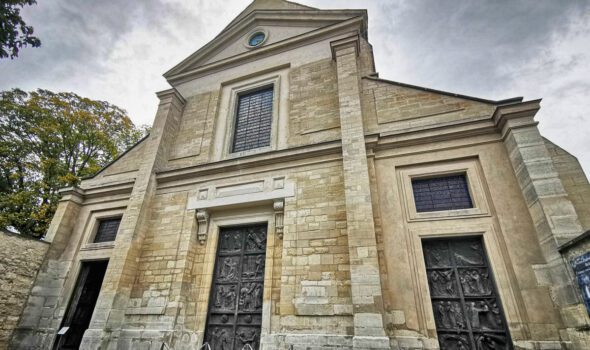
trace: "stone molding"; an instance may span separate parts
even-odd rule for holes
[[[292,197],[295,195],[294,184],[287,184],[285,188],[268,190],[263,192],[255,193],[241,194],[233,196],[202,200],[195,197],[190,197],[188,201],[187,210],[222,209],[243,204],[255,205],[255,204],[276,202],[276,200],[281,200],[285,198]]]
[[[178,85],[182,83],[216,71],[222,70],[249,61],[259,59],[266,56],[275,54],[292,49],[294,46],[305,45],[323,38],[328,38],[332,37],[340,32],[345,33],[351,30],[363,31],[360,29],[367,23],[363,17],[355,17],[344,21],[300,35],[263,47],[227,58],[192,69],[185,72],[179,72],[175,74],[169,74],[173,71],[165,72],[165,76],[171,85]]]
[[[160,171],[156,173],[158,184],[163,184],[169,182],[215,174],[221,174],[233,171],[240,171],[247,168],[254,168],[268,165],[272,165],[274,169],[279,168],[279,164],[284,163],[288,165],[294,161],[311,159],[326,155],[341,155],[341,143],[339,139],[335,141],[329,141],[317,144],[267,152],[266,153],[256,154],[237,159],[228,159],[196,166],[179,169],[167,170]]]
[[[273,208],[275,212],[275,232],[279,239],[283,239],[284,227],[284,198],[279,198],[281,199],[275,199],[273,203]]]
[[[129,181],[125,181],[106,183],[98,186],[88,187],[80,187],[76,186],[61,188],[58,192],[62,197],[61,201],[73,200],[82,203],[89,199],[100,198],[116,195],[130,195],[135,181],[131,180]]]
[[[195,214],[198,225],[197,238],[200,244],[204,246],[207,236],[208,229],[209,225],[209,217],[210,219],[209,212],[205,209],[199,209],[201,210],[197,210]]]
[[[246,205],[272,204],[275,220],[275,232],[280,239],[282,239],[284,230],[284,206],[285,198],[295,197],[295,187],[293,183],[285,182],[285,177],[274,177],[272,178],[229,185],[224,185],[213,188],[202,188],[198,190],[196,196],[188,197],[187,210],[195,210],[195,216],[198,224],[197,239],[201,245],[205,244],[209,227],[210,212],[213,210],[225,210]]]
[[[266,10],[264,11],[254,11],[236,23],[231,24],[214,40],[210,42],[176,66],[164,74],[165,78],[169,79],[173,79],[178,75],[191,66],[198,66],[199,62],[205,61],[209,55],[213,54],[226,43],[242,32],[246,33],[253,27],[256,22],[264,22],[264,26],[279,26],[284,25],[283,19],[285,15],[291,16],[294,14],[299,14],[298,24],[303,26],[307,25],[312,26],[319,22],[323,24],[322,27],[328,26],[348,19],[367,16],[366,10],[310,10],[300,11]],[[364,18],[365,23],[363,28],[366,33],[366,18]]]
[[[356,56],[360,55],[360,38],[358,34],[347,37],[330,42],[330,46],[333,60],[336,60],[336,52],[343,49],[351,47],[355,49]]]

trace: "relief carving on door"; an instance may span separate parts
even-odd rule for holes
[[[221,229],[217,255],[205,336],[205,340],[210,346],[212,350],[232,350],[251,349],[255,350],[259,347],[264,285],[264,273],[266,253],[266,224],[253,226],[225,228]]]
[[[512,346],[489,266],[480,238],[426,239],[423,244],[429,288],[431,297],[436,327],[441,350],[489,350],[512,349]]]

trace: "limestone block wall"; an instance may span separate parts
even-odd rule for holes
[[[554,304],[548,287],[539,285],[534,267],[545,263],[534,225],[503,145],[499,139],[491,143],[490,136],[448,141],[437,143],[437,151],[432,150],[432,144],[410,147],[392,152],[380,152],[375,155],[377,191],[379,195],[380,225],[382,236],[383,262],[387,275],[384,279],[385,327],[389,335],[397,338],[400,344],[418,346],[421,339],[423,347],[434,346],[436,331],[430,299],[422,249],[422,240],[437,237],[481,236],[485,246],[514,344],[525,348],[542,344],[548,348],[560,348],[560,341],[566,340],[560,331],[564,328],[558,306]],[[467,171],[470,183],[475,209],[447,216],[433,213],[431,217],[421,217],[413,212],[410,176],[454,172]]]
[[[150,204],[147,229],[141,246],[137,272],[125,313],[123,333],[127,344],[141,344],[153,338],[144,329],[160,330],[159,337],[164,337],[169,345],[178,345],[181,338],[187,337],[196,344],[202,339],[208,308],[211,282],[216,251],[218,227],[228,224],[246,224],[251,217],[269,222],[264,301],[267,323],[263,325],[263,341],[269,344],[278,344],[280,336],[313,335],[352,336],[352,312],[348,245],[346,227],[346,210],[344,198],[343,171],[341,161],[328,158],[324,160],[303,161],[301,165],[290,164],[288,172],[278,169],[261,172],[259,168],[244,172],[226,172],[222,176],[197,180],[197,185],[182,185],[166,184],[157,190]],[[187,202],[204,188],[214,189],[253,183],[262,179],[270,179],[285,176],[284,182],[296,186],[296,196],[285,199],[283,240],[277,238],[273,229],[272,203],[245,207],[215,209],[211,211],[208,237],[202,245],[196,241],[197,223],[194,210],[187,210]],[[172,329],[182,330],[182,334],[170,335]],[[270,168],[285,166],[279,163]]]
[[[211,145],[213,141],[213,129],[215,124],[215,120],[218,116],[219,91],[215,90],[206,93],[198,94],[187,99],[185,107],[182,114],[179,127],[169,154],[168,168],[178,168],[200,164],[209,161],[209,153]]]
[[[152,135],[95,178],[82,183],[82,194],[62,202],[48,236],[54,239],[21,322],[18,343],[21,348],[48,348],[58,328],[76,277],[76,264],[85,259],[109,258],[109,267],[93,318],[81,348],[162,348],[193,349],[203,340],[220,226],[268,222],[268,232],[261,340],[264,349],[308,348],[401,349],[437,348],[436,331],[421,247],[422,238],[479,235],[484,241],[514,343],[521,348],[559,349],[568,344],[568,335],[563,330],[573,312],[561,313],[551,292],[562,269],[551,272],[550,258],[561,268],[554,242],[541,240],[537,231],[548,227],[550,210],[564,207],[547,196],[542,203],[546,212],[539,214],[527,191],[531,181],[535,190],[547,189],[535,176],[539,136],[536,132],[531,148],[521,130],[508,136],[500,134],[492,118],[496,106],[490,102],[473,100],[369,77],[374,71],[371,46],[361,37],[348,36],[320,44],[321,50],[289,63],[287,53],[272,62],[235,67],[196,79],[189,96],[180,97],[173,91],[164,92]],[[247,89],[257,82],[263,85],[271,82],[279,87],[278,146],[242,156],[224,154],[231,128],[231,105],[241,88]],[[476,208],[459,213],[420,216],[412,210],[409,174],[434,174],[467,171]],[[294,194],[284,198],[284,231],[281,239],[275,231],[275,197],[254,202],[244,201],[207,208],[208,219],[198,221],[190,200],[233,191],[248,198],[255,183],[273,183],[277,179],[294,187]],[[586,192],[590,190],[570,156],[547,143],[556,170],[580,217],[590,212]],[[116,241],[109,247],[91,247],[86,240],[98,213],[115,211],[124,218]],[[560,229],[570,223],[559,215],[552,215]],[[574,217],[566,206],[566,220]],[[541,146],[541,161],[548,160]]]
[[[38,271],[48,249],[49,244],[43,241],[27,238],[17,235],[4,232],[0,232],[0,349],[7,349],[9,341],[13,331],[17,325],[35,279]]]
[[[71,239],[79,220],[80,206],[76,195],[65,195],[59,203],[55,214],[45,239],[51,243],[37,276],[18,325],[11,340],[12,348],[41,349],[50,347],[62,319],[55,318],[56,311],[61,307],[64,312],[69,296],[62,293],[62,289],[72,266],[72,257],[77,249],[79,238]]]
[[[104,173],[99,174],[99,178],[106,177],[112,177],[119,174],[127,173],[138,170],[140,165],[142,155],[144,147],[146,143],[145,139],[140,142],[128,150],[110,166],[104,170]]]
[[[319,166],[309,167],[288,176],[297,184],[296,197],[287,200],[285,204],[285,230],[283,245],[280,296],[277,312],[281,317],[275,331],[282,333],[295,333],[352,335],[352,309],[350,283],[350,270],[342,166],[338,161]]]
[[[289,75],[290,81],[289,101],[290,105],[290,135],[289,144],[295,146],[340,138],[340,129],[338,91],[335,62],[331,59],[327,59],[292,68]]]
[[[284,129],[287,136],[285,143],[288,147],[295,147],[313,144],[338,139],[340,135],[339,124],[339,108],[337,79],[335,62],[329,58],[298,66],[292,67],[284,78],[287,80],[286,89],[277,89],[278,94],[277,99],[288,97],[288,102],[279,113],[284,113],[288,117],[280,122],[285,124],[273,127]],[[220,140],[216,140],[215,129],[220,119],[227,119],[233,117],[225,114],[232,110],[231,106],[222,105],[220,89],[202,93],[187,98],[186,105],[183,111],[179,127],[170,150],[167,169],[176,169],[205,163],[211,161],[214,151],[210,147],[219,147]]]
[[[179,246],[183,238],[182,234],[185,223],[184,217],[186,209],[187,193],[178,193],[154,197],[150,210],[149,227],[141,249],[137,274],[134,283],[126,313],[126,328],[140,328],[161,329],[172,328],[175,320],[176,310],[180,301],[178,298],[182,289],[179,283],[184,269],[180,267]]]
[[[489,118],[495,107],[493,105],[426,91],[369,77],[365,77],[362,82],[362,97],[364,116],[365,130],[369,132],[383,132],[439,126],[463,120],[483,118]]]
[[[564,188],[568,194],[568,198],[574,206],[584,231],[590,230],[590,185],[584,171],[575,157],[550,141],[544,138],[546,147],[553,162],[554,167],[558,174]]]

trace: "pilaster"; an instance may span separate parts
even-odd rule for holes
[[[354,334],[353,343],[354,349],[370,349],[389,348],[389,339],[385,334],[382,317],[383,304],[372,203],[360,97],[359,48],[359,36],[348,37],[331,43],[332,52],[337,66],[339,104],[342,145],[347,225],[354,324]]]
[[[50,347],[57,332],[61,318],[55,317],[59,312],[59,306],[65,304],[58,301],[63,297],[61,293],[72,264],[71,258],[64,258],[68,244],[77,221],[83,199],[83,192],[75,187],[61,190],[62,198],[59,203],[45,238],[47,242],[51,244],[39,271],[18,325],[13,334],[11,348],[18,349],[44,349]]]
[[[533,118],[539,108],[539,100],[515,105],[500,107],[494,116],[497,126],[501,130],[510,161],[532,218],[537,235],[546,264],[533,266],[539,283],[549,287],[554,304],[560,308],[565,328],[581,326],[570,321],[581,318],[568,314],[572,307],[580,302],[576,289],[573,273],[565,260],[560,253],[559,247],[583,233],[576,211],[562,184],[549,153]]]
[[[165,164],[169,148],[172,143],[182,112],[184,101],[180,95],[173,90],[168,90],[158,94],[160,102],[153,127],[144,149],[141,162],[127,208],[124,213],[100,293],[89,328],[86,332],[81,347],[83,349],[94,349],[98,348],[107,349],[116,348],[121,327],[125,320],[125,312],[136,274],[143,241],[146,233],[151,200],[156,187],[155,172]],[[110,339],[109,343],[102,344],[102,339]]]

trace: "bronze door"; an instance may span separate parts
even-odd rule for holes
[[[423,244],[429,287],[437,332],[441,350],[489,350],[512,349],[510,337],[506,327],[506,323],[484,249],[480,238],[426,239]]]
[[[266,244],[267,224],[262,225],[225,228],[221,229],[213,279],[205,337],[205,341],[209,344],[212,350],[225,350],[258,349],[260,338]]]

